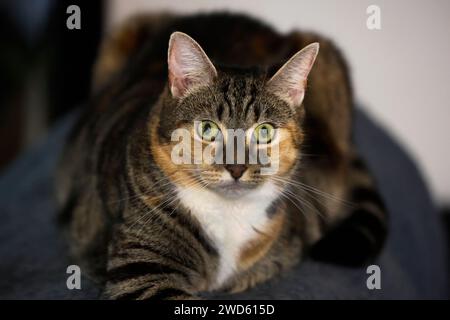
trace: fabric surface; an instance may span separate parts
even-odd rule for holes
[[[366,286],[367,275],[365,268],[346,268],[307,260],[289,272],[242,294],[221,296],[212,294],[212,298],[242,299],[393,299],[448,298],[447,278],[448,274],[444,236],[440,219],[417,169],[408,156],[392,139],[358,109],[355,114],[355,141],[361,153],[374,173],[390,213],[390,229],[387,245],[376,263],[381,267],[381,290],[368,290]],[[95,299],[98,294],[98,288],[82,275],[82,290],[68,290],[66,286],[67,277],[66,270],[71,263],[66,253],[66,246],[57,228],[53,179],[54,171],[65,137],[74,119],[74,114],[54,129],[43,143],[25,154],[0,176],[0,299]]]

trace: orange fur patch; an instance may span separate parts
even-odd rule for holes
[[[299,128],[299,126],[293,122],[291,122],[284,128],[280,129],[280,133],[279,154],[279,170],[277,174],[278,176],[282,176],[287,173],[293,167],[299,156],[298,149],[300,145],[303,140],[303,135]]]
[[[154,119],[149,123],[150,131],[150,151],[159,167],[163,170],[165,174],[170,180],[178,185],[186,186],[199,186],[195,179],[189,173],[189,169],[192,169],[192,165],[180,165],[174,164],[171,158],[171,154],[173,146],[171,143],[165,144],[161,144],[158,138],[157,130],[158,126],[158,119]]]
[[[284,208],[279,208],[277,212],[273,218],[269,221],[265,228],[261,231],[259,236],[248,243],[241,251],[239,259],[239,267],[244,270],[249,268],[266,254],[271,247],[273,243],[278,237],[282,229],[285,218],[285,213]]]

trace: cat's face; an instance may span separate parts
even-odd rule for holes
[[[163,100],[158,134],[167,138],[167,143],[161,146],[158,152],[164,152],[166,160],[170,151],[171,164],[166,161],[162,166],[167,174],[173,173],[174,181],[185,186],[208,188],[221,195],[229,197],[240,196],[258,188],[268,181],[272,181],[279,185],[293,170],[301,155],[300,149],[303,138],[299,122],[306,78],[317,53],[317,45],[310,46],[293,57],[277,74],[267,81],[265,74],[256,72],[221,69],[217,70],[197,43],[185,34],[174,33],[171,38],[169,49],[169,78],[170,96]]]

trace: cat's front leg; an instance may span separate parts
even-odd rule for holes
[[[115,279],[108,280],[102,294],[102,298],[107,299],[130,300],[184,300],[199,299],[194,295],[185,290],[179,288],[178,280],[164,275],[154,275],[153,279],[151,280],[140,281],[140,279],[129,279],[126,282]]]
[[[301,239],[294,234],[283,234],[281,239],[278,240],[267,254],[250,268],[239,273],[228,283],[224,289],[224,291],[231,293],[238,293],[249,289],[272,278],[284,273],[295,265],[301,260],[302,250],[301,251],[302,246]]]
[[[206,289],[208,275],[203,262],[205,257],[200,253],[194,251],[191,244],[182,244],[182,239],[177,240],[174,238],[170,241],[163,235],[141,238],[135,230],[126,232],[123,230],[118,232],[111,242],[107,266],[106,281],[102,297],[108,299],[154,300],[171,299],[198,299],[195,294]]]

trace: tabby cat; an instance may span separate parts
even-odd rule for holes
[[[297,32],[281,35],[259,21],[241,15],[222,13],[189,16],[145,15],[132,18],[104,41],[95,67],[92,97],[68,141],[59,171],[58,194],[73,256],[103,287],[103,297],[114,299],[193,299],[211,291],[239,292],[284,272],[306,256],[326,261],[350,265],[361,265],[379,253],[386,235],[386,212],[370,174],[351,142],[352,107],[353,101],[346,65],[341,55],[330,41],[314,34]],[[175,164],[171,157],[175,143],[171,133],[180,128],[186,129],[203,148],[215,143],[214,138],[230,129],[243,129],[263,149],[279,148],[279,153],[269,160],[278,164],[278,170],[271,174],[262,174],[263,163],[210,163]]]

